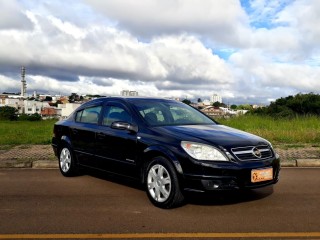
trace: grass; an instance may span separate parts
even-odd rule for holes
[[[257,135],[267,139],[275,144],[308,144],[319,145],[320,141],[320,118],[315,116],[303,117],[298,117],[291,119],[276,119],[269,117],[255,116],[247,115],[237,117],[228,119],[218,119],[218,122],[225,125],[249,132]]]
[[[12,145],[45,144],[50,144],[51,142],[53,130],[53,126],[56,120],[46,120],[42,121],[31,122],[27,121],[0,121],[0,145]]]
[[[269,117],[267,117],[245,115],[228,119],[217,119],[222,124],[242,130],[252,133],[267,139],[274,144],[287,144],[285,148],[294,148],[301,147],[301,144],[310,144],[313,146],[320,146],[320,118],[315,116],[307,117],[297,117],[293,119],[276,119]],[[51,144],[53,125],[57,120],[47,120],[36,122],[20,121],[0,121],[0,149],[6,150],[6,145],[17,145],[40,144]]]
[[[11,149],[13,147],[10,145],[0,145],[0,151],[6,151]]]

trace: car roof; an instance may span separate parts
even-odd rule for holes
[[[85,106],[95,104],[103,103],[109,100],[111,101],[114,100],[119,100],[125,102],[135,102],[141,100],[146,100],[163,101],[176,101],[172,99],[162,98],[150,97],[132,96],[111,96],[109,97],[102,97],[91,100],[82,104],[82,106]]]
[[[150,99],[155,100],[171,100],[173,99],[163,98],[153,97],[137,96],[112,96],[108,97],[103,97],[98,99],[117,99],[132,100],[130,99],[135,100],[152,100]]]

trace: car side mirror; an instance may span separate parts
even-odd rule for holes
[[[116,121],[111,124],[111,128],[121,130],[127,130],[131,132],[137,133],[138,131],[138,127],[135,125],[125,122]]]

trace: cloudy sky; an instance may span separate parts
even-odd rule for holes
[[[68,94],[74,92],[80,94],[118,95],[125,89],[138,91],[139,95],[148,96],[175,97],[194,99],[208,99],[214,93],[221,95],[225,103],[267,103],[278,98],[299,93],[320,93],[320,0],[314,0],[151,0],[0,0],[0,92],[20,92],[20,66],[27,66],[27,93]]]

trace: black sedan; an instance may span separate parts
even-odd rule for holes
[[[52,140],[52,144],[55,154],[58,158],[61,173],[65,176],[72,176],[78,173],[79,168],[93,168],[117,174],[125,177],[139,180],[144,184],[148,197],[154,205],[163,208],[170,208],[183,203],[185,191],[204,192],[220,190],[249,189],[261,187],[277,183],[280,169],[279,158],[267,140],[251,134],[218,124],[201,112],[183,103],[177,101],[164,99],[128,97],[110,97],[96,99],[83,104],[65,120],[57,122],[54,126],[54,136]]]

